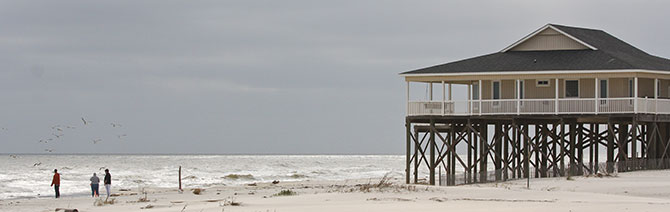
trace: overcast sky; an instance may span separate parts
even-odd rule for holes
[[[0,153],[43,153],[46,148],[56,153],[212,153],[229,154],[252,153],[308,154],[327,153],[402,153],[404,148],[405,83],[397,73],[498,51],[547,23],[553,23],[602,29],[652,54],[670,57],[669,3],[665,1],[440,1],[317,1],[313,0],[255,1],[137,1],[69,1],[0,1],[0,128]],[[55,138],[46,145],[37,141]],[[51,127],[62,124],[62,132]],[[83,125],[82,116],[90,123]]]

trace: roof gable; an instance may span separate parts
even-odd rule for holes
[[[562,50],[579,50],[590,49],[590,48],[571,38],[551,28],[546,28],[535,35],[516,45],[507,51],[539,51]]]
[[[500,52],[515,51],[540,51],[563,50],[581,50],[586,49],[597,50],[597,48],[581,40],[570,34],[569,34],[550,24],[548,24],[528,35],[502,50]]]
[[[403,74],[426,74],[492,72],[499,72],[565,70],[611,70],[634,69],[653,70],[670,71],[670,60],[668,59],[651,55],[601,30],[548,24],[499,52],[419,69],[402,73]],[[558,45],[562,47],[571,45],[575,48],[580,47],[571,41],[588,48],[574,49],[537,49],[540,45],[530,45],[537,36],[554,36],[571,39],[564,41],[570,44]],[[529,47],[536,47],[535,50]]]

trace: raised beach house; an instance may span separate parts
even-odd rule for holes
[[[461,183],[483,182],[490,178],[497,180],[530,176],[533,171],[536,177],[591,173],[598,172],[598,150],[602,145],[607,152],[607,169],[600,171],[621,171],[653,167],[667,167],[667,163],[660,161],[668,158],[670,99],[670,60],[649,54],[601,30],[548,24],[495,53],[400,73],[407,84],[407,183],[414,169],[414,183],[418,181],[418,171],[422,163],[429,170],[428,183],[435,184],[435,169],[439,172],[440,184],[451,185]],[[429,85],[429,94],[422,101],[410,101],[410,83],[423,83]],[[464,99],[453,99],[452,86],[468,86]],[[490,159],[494,168],[487,167]],[[568,163],[569,170],[566,171],[564,162]],[[475,174],[479,168],[479,181]],[[434,87],[440,87],[441,91],[435,91]],[[655,164],[649,165],[651,158]]]

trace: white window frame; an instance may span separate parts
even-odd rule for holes
[[[536,79],[536,87],[551,87],[551,80],[547,79]],[[541,81],[547,81],[547,84],[546,85],[542,84],[542,85],[538,83]]]
[[[498,101],[502,100],[502,84],[501,80],[491,80],[491,100],[493,100],[492,103],[492,107],[497,108],[501,106],[500,102]],[[499,99],[494,99],[495,94],[494,91],[494,86],[493,86],[495,82],[498,82],[499,86],[499,90],[498,88],[499,94]]]
[[[598,94],[597,92],[598,97],[600,100],[599,105],[605,106],[608,105],[608,100],[610,95],[609,88],[610,87],[609,78],[599,78],[598,85]],[[602,93],[601,89],[602,83],[602,81],[606,81],[606,95],[605,97],[601,97],[600,94]]]
[[[481,100],[481,93],[479,93],[479,86],[482,86],[477,82],[473,82],[471,87],[472,89],[473,90],[470,92],[474,92],[472,94],[472,98],[473,102],[475,100]],[[476,95],[477,98],[475,98],[475,93]]]
[[[628,81],[628,92],[629,98],[633,98],[635,97],[634,90],[635,85],[634,84],[634,80],[633,78],[629,78]],[[634,99],[629,101],[629,105],[634,105],[634,101],[635,101]],[[608,90],[609,88],[609,81],[608,83]],[[609,91],[608,94],[609,96]]]
[[[570,99],[581,98],[580,93],[581,89],[580,82],[581,84],[580,79],[563,79],[563,87],[564,95],[563,95],[565,99]],[[567,87],[566,85],[567,81],[577,81],[577,96],[575,97],[567,97]]]
[[[520,82],[521,86],[517,85],[518,87],[517,86],[517,89],[521,89],[521,95],[518,97],[517,97],[520,101],[520,106],[523,107],[525,105],[523,100],[525,99],[525,94],[526,94],[525,90],[525,86],[526,84],[524,79],[522,79],[518,81]],[[519,92],[517,91],[515,91],[515,96],[517,96]],[[519,87],[521,87],[522,88],[518,88]]]

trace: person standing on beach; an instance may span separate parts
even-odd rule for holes
[[[92,197],[96,197],[99,196],[99,184],[100,180],[96,175],[96,173],[93,173],[93,175],[90,179],[91,183]]]
[[[55,193],[55,198],[59,198],[60,196],[59,188],[60,184],[60,176],[56,169],[54,169],[54,175],[52,181],[51,186],[54,187]]]
[[[107,198],[111,197],[110,196],[111,188],[111,174],[110,174],[108,169],[105,169],[105,174],[106,172],[104,179],[104,185],[106,189],[107,194]]]

